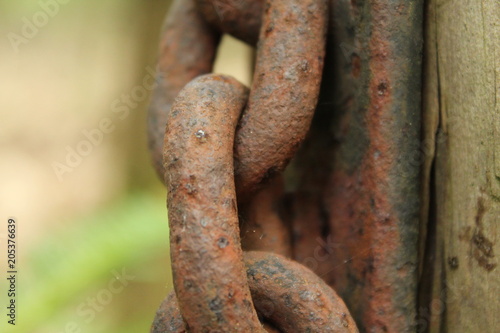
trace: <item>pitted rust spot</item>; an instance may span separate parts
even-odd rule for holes
[[[223,249],[224,248],[228,246],[229,242],[225,237],[222,237],[218,239],[217,243],[219,248]]]
[[[220,311],[223,309],[223,304],[222,300],[218,297],[216,295],[216,297],[211,300],[210,299],[209,305],[210,309],[215,312]]]
[[[378,95],[385,95],[388,89],[388,86],[386,82],[382,82],[378,85],[377,89],[378,91]]]

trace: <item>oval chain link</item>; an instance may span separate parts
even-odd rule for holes
[[[251,294],[257,311],[265,323],[271,322],[273,326],[263,326],[269,332],[287,332],[356,333],[358,330],[343,301],[323,280],[302,265],[278,255],[266,252],[245,252],[244,257]],[[160,333],[164,332],[179,333],[186,332],[186,326],[182,318],[180,309],[175,295],[172,291],[162,303],[158,311],[152,326],[152,333]]]

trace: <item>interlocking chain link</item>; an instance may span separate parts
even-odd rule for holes
[[[243,257],[239,237],[237,207],[234,184],[232,156],[235,129],[248,94],[246,88],[234,79],[218,75],[200,76],[188,84],[177,97],[167,122],[165,146],[165,162],[168,197],[172,264],[175,288],[181,311],[191,330],[195,332],[212,331],[222,332],[230,320],[237,325],[232,332],[258,332],[261,326],[253,306],[243,264]]]
[[[326,0],[299,0],[237,1],[176,0],[170,12],[162,35],[159,87],[154,94],[149,117],[150,146],[155,167],[167,185],[171,252],[175,293],[168,296],[159,311],[152,328],[152,332],[357,332],[357,328],[343,302],[327,284],[305,267],[284,257],[268,252],[243,252],[240,238],[239,215],[261,225],[281,241],[246,244],[245,249],[272,251],[290,256],[291,250],[287,242],[286,227],[278,214],[262,214],[258,207],[263,200],[271,200],[281,193],[280,173],[288,164],[307,134],[318,99],[324,59],[328,9]],[[253,83],[250,91],[234,79],[223,75],[205,74],[210,72],[221,32],[231,33],[250,43],[257,43],[257,59]],[[255,37],[260,25],[259,41]],[[266,184],[268,188],[256,195]],[[210,22],[215,30],[206,24]]]
[[[256,45],[259,37],[259,32],[261,25],[264,0],[195,0],[197,5],[205,20],[220,31],[231,35],[252,45]]]
[[[160,53],[158,77],[158,85],[153,94],[148,117],[148,126],[149,146],[152,156],[154,166],[160,178],[164,179],[163,156],[163,147],[165,128],[170,111],[175,98],[184,86],[199,75],[210,73],[212,69],[220,34],[211,29],[201,16],[195,6],[194,0],[176,0],[172,5],[163,28],[160,44]]]
[[[327,285],[315,274],[298,263],[268,252],[245,252],[244,256],[250,290],[256,309],[265,319],[264,328],[269,332],[340,332],[351,333],[358,332],[356,326],[345,305],[332,288]],[[175,293],[171,293],[163,302],[158,312],[152,327],[152,332],[172,332],[179,333],[186,332],[187,328],[182,318],[181,313]],[[226,332],[237,332],[239,329],[229,327]],[[197,331],[190,327],[190,331],[197,332]]]

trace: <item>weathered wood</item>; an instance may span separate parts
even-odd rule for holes
[[[420,291],[421,301],[418,318],[422,331],[439,332],[496,332],[500,326],[500,277],[498,264],[500,228],[500,98],[500,2],[496,0],[469,0],[465,1],[429,0],[427,14],[427,32],[424,102],[424,131],[426,137],[436,141],[434,172],[429,172],[433,156],[432,152],[427,155],[424,171],[424,180],[431,185],[423,190],[424,199],[430,193],[429,230]],[[426,217],[425,208],[421,216]],[[436,118],[439,123],[436,131]]]

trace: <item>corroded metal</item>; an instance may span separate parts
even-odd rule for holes
[[[358,332],[356,325],[344,303],[334,290],[311,271],[299,264],[278,255],[264,252],[246,252],[245,257],[246,271],[252,296],[257,310],[263,319],[269,322],[275,327],[272,331],[289,332],[296,332],[325,333],[329,332],[342,333],[354,333]],[[174,295],[170,294],[159,309],[153,324],[151,332],[155,333],[178,332],[176,333],[186,332]]]
[[[361,330],[368,332],[411,332],[415,330],[416,305],[418,209],[418,161],[414,157],[418,152],[420,96],[420,60],[422,13],[422,1],[268,0],[263,11],[254,80],[248,101],[240,100],[236,104],[246,107],[237,127],[234,151],[235,188],[231,177],[224,173],[232,163],[230,153],[223,157],[219,146],[186,152],[194,147],[198,149],[214,138],[204,128],[194,129],[199,123],[196,113],[188,113],[186,120],[176,120],[192,132],[175,138],[168,134],[168,145],[177,145],[184,157],[190,154],[195,162],[181,165],[191,170],[169,192],[169,201],[184,198],[180,204],[169,206],[173,226],[172,254],[177,270],[175,285],[180,305],[169,310],[171,329],[185,329],[180,313],[189,321],[194,318],[199,325],[217,325],[218,320],[246,325],[262,330],[252,306],[233,306],[251,301],[242,268],[235,207],[240,206],[243,242],[246,249],[262,249],[289,255],[311,268],[344,298]],[[150,124],[153,152],[157,161],[165,118],[175,95],[193,77],[210,71],[218,36],[199,18],[190,0],[184,5],[178,3],[176,27],[168,32],[164,51],[162,71],[167,74],[155,96]],[[267,258],[269,270],[261,269],[261,278],[250,277],[250,288],[256,308],[265,321],[284,331],[308,331],[306,326],[291,326],[300,310],[310,308],[306,297],[272,293],[280,288],[272,284],[260,298],[251,282],[271,283],[280,263]],[[197,6],[212,25],[221,31],[235,34],[253,44],[260,18],[255,12],[262,2],[245,0],[210,1],[197,0]],[[225,110],[228,102],[223,98],[215,104],[211,98],[232,93],[201,86],[190,98],[202,98],[203,108],[185,96],[182,105],[202,113],[220,107]],[[266,185],[284,169],[302,143],[286,188],[296,193],[283,195],[280,188]],[[323,64],[327,15],[330,19],[327,58],[319,106],[315,113]],[[235,297],[225,289],[219,289],[219,283],[235,283],[243,287],[243,296]],[[234,256],[227,257],[231,264],[217,264],[218,256],[229,244],[234,245]],[[224,112],[213,125],[226,129],[237,121]],[[205,231],[210,221],[225,228],[228,219],[231,226],[223,235]],[[277,319],[265,310],[270,303],[282,312]],[[210,85],[224,85],[233,80],[210,77]],[[186,208],[201,196],[206,200],[189,213]],[[182,235],[187,229],[196,230],[193,242],[187,241]],[[226,269],[235,274],[231,280],[225,280],[218,275]],[[247,233],[257,229],[256,235],[275,235],[263,241]],[[212,297],[194,295],[199,290],[213,290]],[[237,191],[238,204],[225,193]],[[282,284],[289,276],[288,267],[279,278]],[[209,220],[203,219],[202,209],[210,208]],[[213,3],[231,5],[219,12]],[[224,311],[242,311],[237,315],[220,315]],[[211,163],[221,163],[219,168],[203,169]],[[199,287],[202,280],[209,281],[209,289]],[[167,153],[170,163],[183,164]],[[264,297],[280,300],[262,304]],[[303,290],[302,295],[309,295],[306,290],[294,285],[292,289]],[[207,268],[214,276],[198,272]],[[203,175],[213,178],[199,182]],[[162,166],[157,164],[157,170],[163,175]],[[219,293],[230,298],[219,300]],[[247,27],[242,17],[250,18]],[[308,132],[314,114],[312,131]]]
[[[335,248],[329,256],[334,268],[327,278],[347,303],[362,332],[415,332],[417,276],[418,195],[419,151],[422,20],[423,1],[385,1],[331,1],[331,23],[322,93],[306,152],[302,151],[296,162],[299,182],[298,190],[305,188],[320,198],[321,210]],[[315,178],[315,174],[322,178],[323,185]]]
[[[264,11],[257,56],[257,61],[252,88],[246,108],[238,126],[235,151],[235,172],[238,200],[242,202],[248,200],[250,195],[285,168],[307,134],[314,112],[318,97],[324,58],[327,18],[327,0],[288,1],[282,0],[269,0]],[[173,100],[182,87],[193,78],[210,71],[219,36],[207,27],[197,12],[192,0],[188,0],[185,4],[178,0],[175,4],[169,16],[163,37],[160,64],[160,84],[154,94],[149,119],[150,148],[152,152],[155,167],[162,178],[164,173],[160,160],[164,127]]]
[[[239,201],[245,201],[248,194],[254,192],[259,185],[267,182],[284,169],[306,136],[317,104],[324,58],[328,8],[326,0],[270,0],[266,3],[260,35],[254,78],[247,106],[238,126],[235,150],[235,178]]]
[[[262,19],[262,15],[263,5],[265,0],[196,0],[197,5],[206,20],[220,31],[231,35],[252,45],[256,45],[259,35],[259,31]]]
[[[213,31],[203,19],[197,10],[193,0],[177,0],[173,3],[166,20],[161,36],[158,70],[158,85],[153,93],[148,118],[148,133],[149,147],[152,155],[153,165],[162,180],[164,173],[163,166],[163,145],[166,121],[175,98],[181,89],[189,82],[197,76],[211,72],[219,39],[219,34]]]
[[[173,290],[162,302],[159,308],[156,313],[150,332],[153,333],[187,333],[186,325],[181,315],[181,314],[177,299]],[[281,332],[269,323],[263,322],[263,327],[267,332],[272,333],[279,333]]]
[[[150,332],[153,333],[185,333],[187,332],[185,323],[182,317],[176,296],[173,290],[162,302],[159,308],[156,313]]]
[[[230,77],[211,74],[197,78],[184,87],[177,97],[167,120],[164,149],[165,178],[168,190],[168,206],[172,265],[175,289],[182,314],[192,332],[259,332],[263,330],[255,312],[246,279],[239,234],[237,208],[233,174],[232,152],[236,125],[246,101],[248,92],[244,86]]]
[[[333,332],[358,332],[356,325],[342,299],[324,281],[311,271],[298,263],[268,252],[249,252],[244,254],[248,280],[255,306],[261,314],[283,332],[316,332],[320,333]]]
[[[285,199],[284,189],[284,185],[282,177],[278,177],[266,187],[256,193],[248,203],[240,205],[240,217],[241,239],[243,250],[248,251],[267,251],[282,255],[289,258],[292,256],[291,230],[286,220],[284,203]]]
[[[322,204],[320,198],[304,193],[295,193],[289,199],[289,219],[292,231],[293,238],[293,259],[313,270],[316,274],[329,284],[334,282],[331,278],[331,273],[335,268],[336,265],[332,259],[332,255],[337,249],[339,245],[331,242],[330,230],[328,227],[328,221],[325,221],[326,217],[322,209]]]

